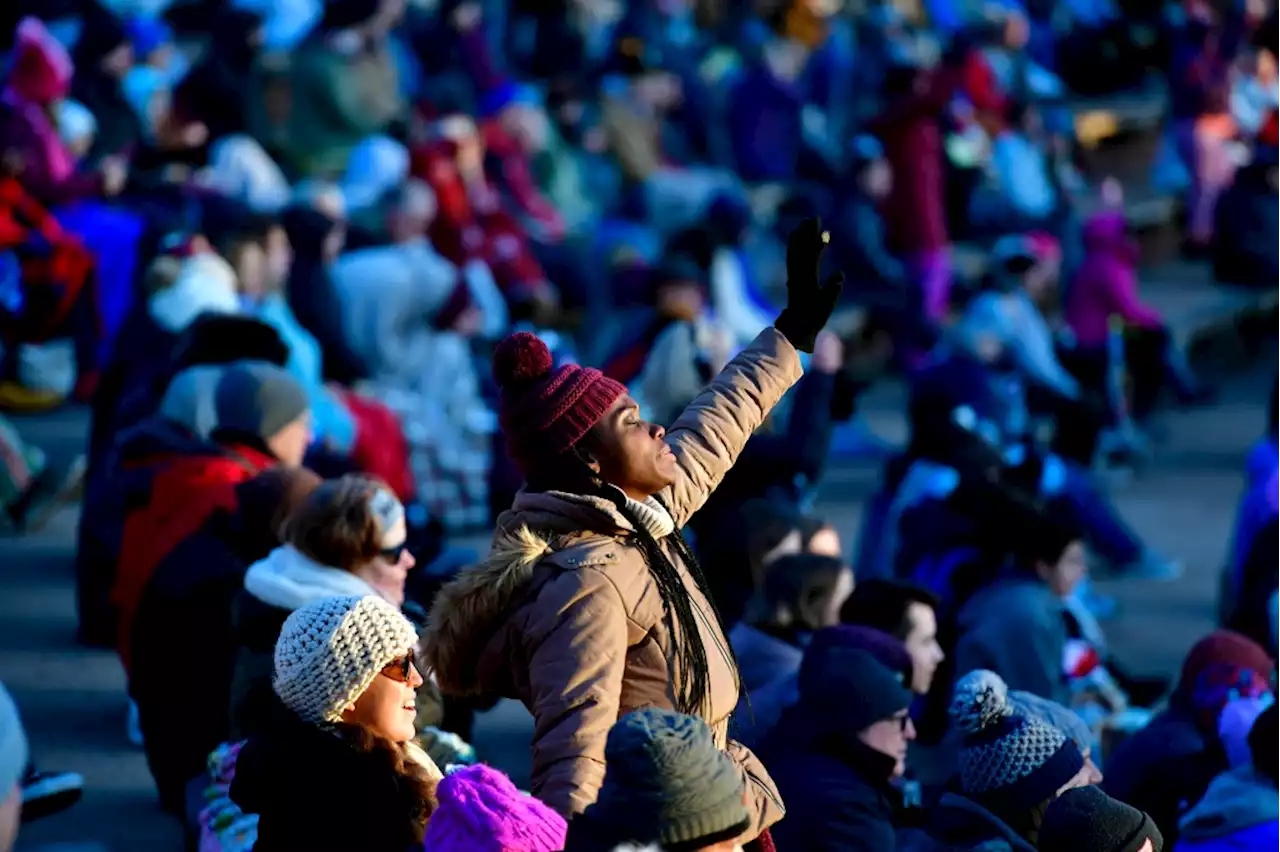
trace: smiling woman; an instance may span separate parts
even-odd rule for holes
[[[813,219],[793,233],[788,252],[788,306],[775,324],[732,361],[667,430],[643,419],[624,386],[593,369],[567,365],[554,370],[547,348],[534,335],[518,334],[503,340],[494,355],[494,372],[501,389],[500,423],[511,455],[529,483],[498,520],[491,557],[444,588],[435,601],[424,646],[443,691],[459,694],[518,697],[535,716],[533,793],[567,817],[579,813],[595,799],[605,773],[604,744],[613,722],[633,709],[651,705],[703,717],[741,775],[752,820],[741,841],[752,842],[783,815],[781,801],[766,771],[750,751],[728,739],[728,719],[738,700],[738,670],[698,563],[678,531],[730,469],[748,438],[802,372],[797,350],[810,351],[838,296],[839,280],[819,283],[822,231]]]
[[[417,632],[395,607],[376,595],[324,597],[297,609],[285,622],[274,650],[273,690],[284,707],[269,730],[250,739],[239,754],[229,796],[246,813],[259,815],[256,852],[299,849],[359,849],[371,852],[399,852],[421,844],[426,823],[436,804],[435,787],[442,773],[414,743],[415,692],[424,682],[413,661]]]

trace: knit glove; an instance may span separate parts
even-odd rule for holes
[[[838,270],[827,277],[825,284],[820,281],[821,258],[828,244],[818,218],[810,218],[803,221],[789,236],[787,251],[787,305],[774,323],[774,327],[789,340],[796,349],[808,353],[813,353],[817,335],[826,324],[841,294],[844,277]]]

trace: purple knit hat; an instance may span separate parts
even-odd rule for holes
[[[429,819],[424,839],[424,849],[433,852],[556,852],[564,847],[567,824],[561,816],[533,797],[519,791],[504,773],[484,765],[475,765],[452,772],[439,782],[436,793],[438,804]]]
[[[499,422],[512,459],[526,476],[540,464],[569,450],[603,417],[616,400],[627,392],[625,386],[596,369],[567,364],[553,370],[552,357],[546,345],[536,336],[526,331],[509,335],[497,345],[493,358],[493,372],[501,391]]]

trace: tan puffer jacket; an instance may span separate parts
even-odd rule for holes
[[[579,813],[595,800],[605,774],[605,744],[608,731],[620,716],[643,706],[674,707],[671,642],[658,589],[639,548],[632,543],[633,528],[608,499],[556,492],[520,493],[512,509],[500,517],[489,559],[446,586],[436,601],[422,645],[443,691],[450,694],[515,697],[534,714],[533,793],[565,816]],[[679,479],[660,495],[677,526],[683,526],[730,469],[748,438],[802,372],[797,352],[783,336],[770,327],[730,363],[681,415],[666,437],[678,460]],[[683,576],[699,620],[709,665],[709,691],[704,712],[718,742],[743,770],[753,814],[747,841],[783,817],[782,801],[765,769],[748,749],[727,739],[729,716],[738,702],[738,685],[715,614],[667,539],[659,542]],[[660,510],[652,500],[636,514]]]

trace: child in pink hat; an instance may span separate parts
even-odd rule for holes
[[[484,765],[476,765],[451,772],[437,786],[438,805],[430,818],[424,840],[424,849],[433,852],[555,852],[563,849],[567,825],[562,817],[533,797],[519,791],[504,773]]]

